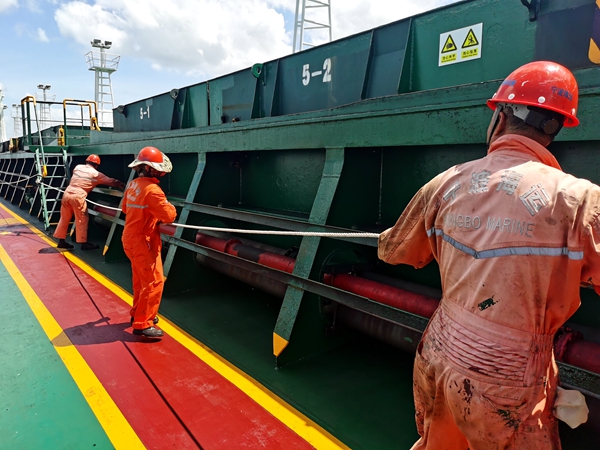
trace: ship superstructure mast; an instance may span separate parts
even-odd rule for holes
[[[106,53],[105,50],[110,49],[113,43],[109,41],[102,41],[98,39],[91,40],[91,46],[100,50],[96,51],[93,50],[86,54],[86,61],[88,65],[88,70],[95,72],[95,99],[98,109],[98,123],[100,127],[104,126],[113,127],[112,109],[114,108],[113,92],[111,81],[111,74],[117,70],[120,56]]]
[[[13,119],[14,128],[13,137],[17,137],[21,136],[22,133],[21,128],[21,108],[19,104],[12,104],[12,112],[11,116]]]
[[[51,85],[47,84],[38,84],[37,88],[41,90],[42,94],[36,94],[36,99],[38,100],[39,118],[39,126],[41,131],[52,124],[51,111],[50,107],[50,103],[45,103],[49,101],[51,102],[55,100],[55,95],[48,95],[46,91],[51,89]]]
[[[315,46],[319,40],[323,40],[329,43],[332,39],[331,12],[331,0],[297,0],[294,27],[293,53],[295,53]]]
[[[7,106],[3,104],[3,100],[4,96],[2,89],[0,89],[0,143],[5,142],[6,140],[6,133],[4,117],[4,112],[7,108]]]

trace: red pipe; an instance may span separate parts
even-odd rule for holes
[[[161,223],[159,225],[159,229],[161,233],[166,234],[172,236],[174,236],[176,228],[174,225],[173,225]]]
[[[116,216],[116,211],[108,207],[101,206],[95,205],[94,208],[94,210],[105,215],[112,216],[112,217]]]
[[[349,274],[324,274],[324,283],[338,288],[405,311],[430,319],[440,303],[438,299]],[[201,233],[197,233],[196,238],[196,243],[209,248],[253,261],[265,266],[292,273],[295,263],[295,259],[262,250],[252,246],[244,245],[237,239],[223,239]],[[590,342],[584,341],[581,334],[568,329],[557,334],[555,342],[555,352],[557,360],[600,374],[600,345]]]
[[[295,265],[295,259],[293,258],[269,252],[250,246],[242,244],[239,240],[233,239],[228,240],[219,238],[201,233],[196,234],[196,243],[200,245],[248,260],[256,262],[262,265],[286,272],[292,273]]]
[[[232,245],[236,243],[240,243],[240,240],[232,239],[228,240],[219,238],[201,233],[197,233],[196,238],[196,244],[204,246],[225,253],[229,253],[228,249]]]
[[[347,274],[324,274],[324,283],[339,288],[423,317],[430,318],[440,302],[437,299],[397,288],[360,277]],[[582,334],[564,327],[557,333],[554,344],[554,351],[557,360],[570,364],[595,373],[600,373],[600,345],[584,340]]]
[[[423,317],[430,318],[439,305],[439,300],[420,294],[415,293],[359,277],[347,274],[324,274],[324,283],[368,298],[381,303],[415,314]]]
[[[582,339],[571,343],[571,344],[568,348],[564,358],[562,361],[568,364],[583,368],[589,371],[600,374],[600,345]]]
[[[556,334],[554,341],[554,351],[556,359],[565,363],[580,367],[592,372],[600,374],[600,345],[584,340],[581,332],[573,330],[567,326],[562,326]]]

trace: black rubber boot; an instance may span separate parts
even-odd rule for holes
[[[154,327],[149,327],[141,330],[137,329],[133,329],[133,334],[138,335],[144,336],[150,338],[158,338],[163,336],[164,335],[163,331]]]
[[[153,324],[155,325],[159,322],[159,318],[156,316],[153,320]],[[135,318],[131,317],[130,322],[131,325],[133,325],[134,319]]]
[[[68,243],[63,239],[59,239],[59,241],[57,245],[57,248],[66,249],[73,249],[74,247],[74,246]]]
[[[94,250],[99,248],[99,246],[98,245],[87,242],[81,244],[81,250]]]

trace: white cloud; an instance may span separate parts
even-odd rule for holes
[[[45,31],[41,28],[38,28],[36,32],[36,37],[38,41],[43,42],[49,42],[49,40],[47,36]]]
[[[285,32],[283,15],[268,6],[266,0],[236,0],[234,9],[231,1],[203,0],[192,2],[184,0],[97,0],[92,4],[75,1],[63,4],[55,13],[55,19],[62,35],[68,37],[89,48],[89,41],[94,38],[113,41],[113,48],[109,51],[124,56],[146,59],[163,70],[175,70],[206,76],[212,76],[229,72],[290,53],[291,49]]]
[[[265,62],[291,53],[293,30],[285,30],[284,13],[288,19],[295,14],[295,0],[144,0],[77,0],[61,3],[54,16],[62,35],[79,43],[87,49],[91,49],[89,42],[95,38],[114,42],[109,52],[128,58],[146,59],[154,70],[175,71],[199,77],[209,78],[248,67],[257,62]],[[340,38],[409,16],[457,0],[337,0],[332,3],[333,38]],[[326,8],[316,8],[324,12]]]
[[[0,0],[0,14],[8,10],[12,7],[18,7],[18,0]]]
[[[345,0],[341,2],[337,1],[332,4],[332,18],[334,39],[340,38],[412,16],[431,9],[459,1],[460,0],[406,0],[402,1],[396,0]]]

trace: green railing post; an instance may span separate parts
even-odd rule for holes
[[[309,223],[317,225],[325,225],[341,174],[344,162],[344,147],[326,148],[326,159],[319,187],[309,217]],[[289,343],[294,324],[299,310],[304,293],[303,289],[290,283],[286,291],[273,334],[273,353],[278,358]],[[303,278],[309,277],[320,241],[321,237],[303,237],[294,268],[293,274]]]
[[[191,203],[193,202],[203,174],[206,164],[206,152],[198,153],[198,161],[196,169],[186,196],[186,203]],[[177,245],[171,245],[168,250],[163,267],[164,276],[167,277],[173,262],[177,248]],[[177,221],[182,224],[186,224],[190,211],[189,206],[184,205]],[[183,228],[179,227],[176,227],[174,235],[175,238],[180,238],[183,232]]]

